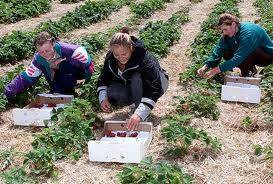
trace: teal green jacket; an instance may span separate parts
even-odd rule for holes
[[[214,49],[214,50],[210,57],[206,60],[205,64],[210,68],[218,66],[218,64],[222,73],[226,71],[231,70],[235,67],[239,66],[255,49],[259,48],[263,49],[267,53],[273,53],[273,43],[269,36],[263,28],[256,24],[248,22],[243,22],[239,24],[239,29],[237,33],[232,37],[221,37],[219,42]],[[219,65],[222,58],[225,51],[234,51],[234,56],[230,59],[225,61]]]

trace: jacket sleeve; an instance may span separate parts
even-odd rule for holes
[[[8,98],[11,97],[12,97],[30,87],[35,83],[40,76],[42,72],[42,71],[33,64],[33,61],[30,66],[24,71],[22,72],[17,76],[8,84],[5,87],[4,93]]]
[[[143,95],[141,99],[141,102],[137,108],[136,107],[135,113],[139,115],[142,119],[143,120],[145,120],[150,113],[150,111],[154,108],[155,104],[159,98],[164,94],[161,82],[160,72],[162,72],[158,62],[156,58],[147,51],[146,52],[144,59],[144,64],[142,70],[141,68],[141,72],[143,87]]]
[[[257,47],[258,49],[259,39],[260,35],[254,32],[249,31],[243,35],[239,36],[241,37],[239,40],[239,46],[234,55],[231,59],[227,60],[220,65],[219,67],[222,73],[226,71],[231,70],[235,67],[239,66]]]
[[[218,43],[213,50],[212,54],[209,57],[205,62],[206,65],[210,68],[212,68],[218,66],[225,51],[226,49],[227,51],[227,47],[226,45],[223,37],[222,36]]]
[[[89,80],[91,76],[94,71],[94,63],[92,58],[90,54],[88,54],[88,53],[84,47],[81,46],[79,47],[73,52],[72,57],[74,59],[78,61],[82,67],[83,69],[84,67],[85,75],[85,79],[88,80]]]
[[[108,52],[105,59],[104,65],[100,74],[99,79],[98,77],[97,87],[97,91],[99,98],[99,102],[101,103],[107,96],[107,86],[109,86],[110,82],[112,79],[112,74],[110,70],[109,69],[109,65],[108,67],[109,61],[109,57],[110,59],[111,52]]]

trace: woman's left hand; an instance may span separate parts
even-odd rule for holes
[[[221,72],[219,67],[216,67],[212,69],[204,74],[204,78],[205,78],[209,79],[213,77],[217,74]]]
[[[127,124],[127,128],[129,131],[133,131],[139,124],[141,120],[140,116],[136,114],[133,114],[130,118]]]

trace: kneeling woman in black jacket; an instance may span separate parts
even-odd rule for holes
[[[168,77],[164,70],[160,66],[157,59],[144,48],[144,43],[135,37],[129,35],[128,28],[123,28],[120,32],[115,34],[110,41],[110,50],[106,56],[104,66],[99,78],[97,91],[99,95],[99,99],[103,112],[110,112],[111,108],[111,105],[117,106],[126,106],[134,103],[136,108],[134,113],[130,118],[127,127],[130,130],[134,130],[141,120],[144,121],[152,110],[159,97],[161,97],[167,89],[168,85]]]

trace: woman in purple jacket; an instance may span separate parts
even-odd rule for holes
[[[41,32],[34,40],[34,44],[38,51],[35,55],[30,65],[21,73],[13,79],[10,83],[6,85],[4,93],[8,98],[14,96],[19,93],[23,91],[34,84],[38,80],[42,73],[43,73],[46,79],[50,86],[50,93],[73,94],[77,81],[85,79],[85,80],[89,79],[94,70],[93,62],[91,56],[87,52],[84,47],[78,45],[74,45],[61,42],[56,42],[49,33],[45,32]]]

